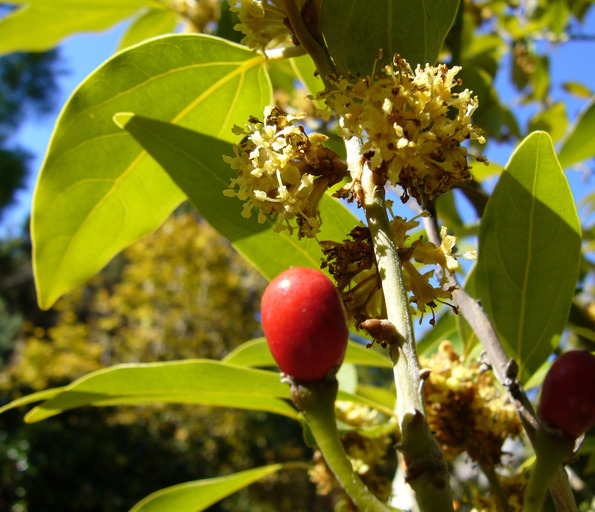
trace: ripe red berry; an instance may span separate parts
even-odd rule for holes
[[[568,437],[577,438],[592,427],[595,423],[595,356],[584,350],[573,350],[562,354],[556,359],[547,374],[542,385],[539,410],[542,420],[547,424],[559,429]]]
[[[318,270],[302,267],[293,267],[283,272],[270,282],[263,295],[261,309],[263,329],[272,355],[282,371],[297,380],[308,381],[321,380],[341,365],[346,351],[348,336],[348,328],[343,304],[335,287],[329,278]]]

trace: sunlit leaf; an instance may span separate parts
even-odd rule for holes
[[[414,69],[417,64],[435,63],[444,40],[454,20],[460,0],[325,0],[322,4],[320,19],[320,30],[325,39],[334,62],[342,73],[359,73],[366,76],[371,74],[380,50],[382,50],[382,58],[376,65],[376,70],[390,62],[394,53],[398,53],[408,61]]]
[[[63,386],[62,388],[53,388],[40,391],[33,393],[17,399],[7,404],[0,408],[0,414],[6,411],[23,406],[42,401],[51,399],[52,398],[64,390]]]
[[[578,82],[570,81],[562,83],[562,87],[569,93],[576,97],[583,99],[588,99],[593,95],[593,91],[588,87],[584,84]]]
[[[148,5],[156,5],[150,0],[124,0],[120,2],[112,0],[96,0],[92,2],[82,2],[78,0],[67,0],[49,1],[34,0],[25,2],[11,2],[15,3],[27,3],[25,6],[8,14],[0,20],[0,53],[7,53],[19,51],[40,51],[47,50],[55,46],[64,38],[76,33],[104,30],[118,22],[134,14],[140,7]]]
[[[211,505],[266,476],[270,475],[284,468],[284,464],[277,464],[251,469],[234,474],[175,485],[158,491],[148,496],[135,505],[129,512],[163,512],[167,511],[184,512],[200,512],[206,509]]]
[[[180,18],[172,10],[156,9],[150,9],[143,13],[131,23],[127,30],[121,39],[118,46],[118,51],[156,36],[173,32]]]
[[[226,363],[240,366],[261,367],[277,366],[266,343],[265,338],[258,338],[244,343],[228,354],[223,360]],[[373,349],[368,349],[360,344],[353,341],[349,341],[344,361],[348,363],[364,366],[372,366],[392,368],[391,363],[387,356],[380,353]]]
[[[536,371],[552,352],[552,345],[561,333],[566,323],[578,276],[581,246],[580,224],[570,188],[556,157],[550,136],[543,132],[535,132],[527,137],[515,150],[488,203],[481,223],[476,281],[477,294],[490,317],[509,356],[518,362],[525,380]]]
[[[211,360],[185,360],[171,362],[124,364],[93,372],[60,389],[60,392],[29,412],[25,418],[27,422],[36,422],[74,408],[89,405],[97,406],[160,403],[192,403],[268,411],[294,418],[296,414],[293,408],[278,398],[289,398],[289,387],[280,381],[278,373],[235,366]]]
[[[563,168],[566,168],[593,157],[595,154],[595,98],[587,106],[579,116],[576,123],[564,140],[559,152],[559,160]]]
[[[268,220],[262,224],[258,223],[256,214],[247,219],[241,216],[243,205],[237,198],[223,197],[223,192],[229,185],[231,178],[238,174],[221,158],[223,154],[234,155],[230,144],[191,130],[132,114],[119,114],[115,120],[130,133],[169,174],[178,186],[183,190],[202,217],[231,242],[236,249],[266,277],[270,279],[291,266],[305,266],[319,268],[323,256],[319,244],[313,239],[298,240],[296,233],[291,234],[287,231],[274,232],[274,221]],[[318,239],[341,241],[357,222],[355,217],[342,203],[326,194],[319,204],[323,221]]]
[[[112,118],[115,113],[129,110],[192,128],[217,140],[236,140],[231,130],[234,124],[243,124],[254,111],[261,111],[270,101],[271,88],[263,65],[265,59],[242,47],[213,37],[201,35],[172,35],[155,39],[121,52],[102,65],[79,86],[60,114],[38,181],[33,202],[32,233],[34,248],[34,265],[39,304],[43,308],[49,308],[60,295],[92,276],[123,248],[155,229],[183,199],[184,195],[161,168],[129,135],[114,124]],[[199,147],[195,151],[212,151],[209,147]]]

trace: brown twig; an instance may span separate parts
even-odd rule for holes
[[[479,303],[458,286],[457,280],[448,272],[446,288],[457,286],[452,293],[452,299],[459,311],[472,328],[482,344],[494,373],[498,380],[506,390],[531,444],[535,448],[536,433],[541,427],[532,405],[528,399],[522,386],[518,379],[518,367],[516,362],[508,357],[489,319]],[[574,512],[578,510],[564,468],[560,467],[549,483],[549,489],[557,511],[562,512]],[[439,246],[441,242],[434,208],[429,204],[430,216],[423,218],[424,226],[429,240]],[[436,275],[439,280],[443,275],[442,267],[437,267]]]

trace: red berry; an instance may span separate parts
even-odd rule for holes
[[[556,359],[545,377],[542,387],[539,407],[540,415],[544,422],[560,430],[568,437],[577,438],[592,427],[595,423],[595,356],[584,350],[574,350],[562,354]]]
[[[348,328],[344,308],[338,292],[329,278],[318,270],[302,267],[293,267],[280,274],[270,282],[263,295],[261,310],[264,333],[273,356],[282,371],[297,380],[308,381],[321,380],[341,365],[346,351],[348,336]]]

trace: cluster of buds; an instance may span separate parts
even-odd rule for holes
[[[358,327],[368,319],[385,318],[384,302],[369,229],[365,227],[356,227],[350,234],[350,238],[342,243],[323,241],[321,245],[326,258],[323,264],[335,279],[347,311]],[[444,288],[445,280],[433,284],[434,268],[422,273],[414,263],[425,265],[440,265],[444,270],[455,271],[459,265],[457,258],[475,259],[476,255],[474,250],[458,256],[451,253],[457,238],[448,234],[444,226],[441,230],[442,243],[439,247],[421,237],[409,244],[409,231],[416,228],[419,224],[418,216],[408,221],[395,215],[391,222],[392,232],[404,270],[403,274],[405,287],[411,294],[410,300],[422,315],[427,312],[428,307],[432,310],[441,302],[451,299],[452,288]]]
[[[339,130],[343,138],[360,137],[364,142],[361,149],[361,155],[368,160],[373,171],[384,180],[403,189],[402,201],[406,202],[411,195],[421,204],[422,194],[431,199],[448,190],[456,183],[464,183],[471,180],[467,161],[468,153],[462,142],[469,139],[486,142],[479,130],[471,124],[471,117],[478,104],[477,97],[471,97],[471,91],[453,92],[453,88],[461,83],[455,77],[461,67],[449,68],[445,65],[418,67],[414,72],[405,60],[396,55],[392,65],[386,66],[383,72],[373,77],[352,77],[330,78],[334,88],[320,94],[320,98],[325,100],[332,113],[340,119]],[[350,192],[356,191],[357,184],[355,179],[351,186]]]
[[[502,463],[502,447],[505,439],[518,437],[523,431],[513,406],[504,394],[499,391],[492,372],[481,372],[479,363],[464,364],[451,343],[445,340],[440,346],[438,352],[431,357],[420,361],[423,366],[432,370],[424,386],[427,408],[428,421],[448,460],[452,462],[458,455],[466,452],[473,461],[484,467],[495,467]]]
[[[238,171],[238,177],[232,179],[229,188],[224,191],[225,196],[237,197],[244,202],[243,217],[250,218],[253,209],[258,210],[258,222],[263,223],[270,217],[276,220],[275,231],[287,229],[292,233],[293,227],[288,221],[295,219],[298,229],[298,236],[314,237],[319,230],[321,223],[318,205],[326,190],[341,181],[347,172],[346,164],[335,152],[321,145],[329,137],[318,133],[307,134],[302,126],[294,126],[291,122],[305,118],[305,114],[286,115],[275,107],[266,107],[263,122],[252,116],[245,128],[235,127],[233,132],[244,137],[243,142],[233,146],[235,157],[224,156],[224,160]]]
[[[270,0],[230,0],[230,10],[237,13],[240,22],[233,28],[245,34],[242,43],[251,48],[262,50],[287,47],[294,45],[293,35],[288,27],[287,16],[282,1]],[[307,0],[298,0],[297,4],[299,9],[305,4]]]

